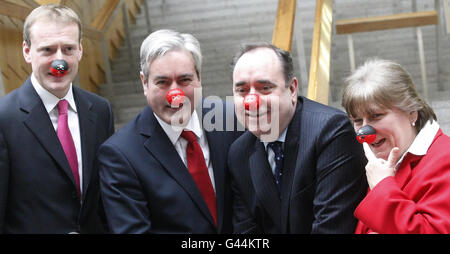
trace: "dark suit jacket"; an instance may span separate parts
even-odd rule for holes
[[[98,148],[113,132],[113,119],[110,105],[105,99],[73,86],[73,92],[79,118],[83,166],[83,187],[82,204],[80,204],[72,172],[49,116],[42,101],[28,79],[21,87],[0,99],[0,232],[7,233],[67,233],[71,232],[92,233],[103,233],[105,224],[101,219],[100,196],[98,174],[98,169],[95,165],[95,156]]]
[[[289,125],[284,146],[284,156],[283,174],[281,180],[281,198],[279,197],[263,143],[248,131],[233,143],[230,149],[228,162],[232,177],[233,209],[233,224],[235,233],[353,233],[356,225],[356,220],[353,215],[353,211],[365,194],[367,186],[364,167],[366,163],[362,147],[356,140],[354,131],[346,115],[342,112],[299,96],[295,114]]]
[[[126,125],[102,145],[99,151],[101,187],[104,204],[109,226],[113,233],[231,233],[231,196],[226,165],[227,155],[229,147],[238,134],[234,132],[216,131],[205,131],[209,146],[214,174],[218,216],[218,229],[214,225],[213,220],[197,186],[173,145],[155,117],[150,107],[147,106],[136,118]],[[218,121],[221,126],[220,119],[213,118]]]

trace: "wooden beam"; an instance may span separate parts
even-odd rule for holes
[[[24,6],[5,1],[0,0],[0,15],[2,15],[18,19],[24,21],[29,14],[32,10],[32,9]],[[101,41],[103,34],[102,32],[92,28],[88,27],[83,27],[83,34],[88,37],[96,40]]]
[[[435,10],[427,11],[407,13],[363,18],[358,18],[343,20],[336,21],[336,34],[347,34],[361,32],[367,32],[381,30],[394,29],[401,28],[422,26],[431,25],[435,25],[438,23],[438,19],[437,12]]]
[[[0,15],[6,16],[19,19],[20,20],[25,20],[25,19],[32,10],[33,9],[24,6],[2,0],[1,2],[0,0]]]
[[[36,0],[34,1],[41,5],[49,4],[58,3],[58,5],[61,1],[62,0]]]
[[[105,27],[108,21],[111,17],[116,9],[116,8],[120,2],[120,0],[110,0],[105,2],[105,3],[102,7],[93,21],[92,20],[91,26],[96,29],[102,31]]]
[[[40,6],[36,1],[32,0],[21,0],[32,8],[34,9],[35,8]]]
[[[331,0],[317,0],[316,5],[315,24],[313,34],[313,40],[311,54],[310,67],[307,98],[317,101],[324,104],[328,104],[329,90],[330,64],[330,55],[332,31],[333,1]]]
[[[289,51],[291,50],[293,30],[294,25],[296,0],[279,0],[278,5],[277,15],[272,40],[272,44],[284,50]]]
[[[104,34],[103,32],[93,28],[87,27],[83,27],[82,32],[83,30],[83,35],[87,37],[95,40],[100,41],[102,40]]]

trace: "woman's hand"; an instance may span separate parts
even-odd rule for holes
[[[370,148],[368,144],[364,141],[363,146],[365,153],[365,155],[368,160],[368,162],[365,168],[366,170],[366,175],[367,179],[370,189],[372,189],[381,181],[385,178],[390,176],[394,176],[396,162],[398,161],[399,157],[399,147],[394,147],[391,151],[387,161],[381,158],[377,158]]]

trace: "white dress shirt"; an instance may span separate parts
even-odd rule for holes
[[[268,160],[270,167],[271,165],[272,173],[275,174],[275,169],[276,165],[275,158],[275,154],[272,149],[269,149],[268,146],[269,142],[263,142],[267,155]],[[284,148],[285,140],[286,138],[287,128],[286,128],[276,141],[280,141],[282,144],[282,148]]]
[[[58,102],[63,99],[67,100],[69,105],[68,110],[68,123],[71,134],[75,145],[78,163],[78,169],[80,180],[80,191],[82,191],[83,182],[82,171],[82,164],[81,141],[79,124],[79,120],[76,105],[74,100],[72,88],[72,83],[70,86],[68,93],[64,97],[60,99],[42,87],[37,80],[33,73],[31,76],[31,81],[34,88],[41,99],[49,115],[51,121],[53,125],[55,132],[57,132],[58,118],[59,113],[57,106]]]
[[[202,128],[197,114],[195,110],[194,110],[190,119],[188,123],[184,129],[179,127],[175,127],[166,123],[162,120],[154,113],[154,115],[174,146],[176,150],[183,162],[187,166],[187,159],[186,150],[188,143],[184,138],[181,138],[181,132],[184,130],[188,130],[193,132],[196,136],[199,144],[202,150],[208,170],[208,171],[214,191],[215,191],[214,173],[213,170],[212,163],[210,159],[210,151],[207,139]]]
[[[428,121],[423,127],[415,138],[413,142],[406,152],[401,157],[396,164],[395,169],[396,170],[397,170],[406,154],[409,153],[419,156],[422,156],[426,154],[434,139],[440,127],[438,123],[434,120],[432,121],[434,122]]]

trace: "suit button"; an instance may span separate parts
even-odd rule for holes
[[[78,193],[75,191],[73,191],[72,194],[72,198],[74,199],[78,199]]]

